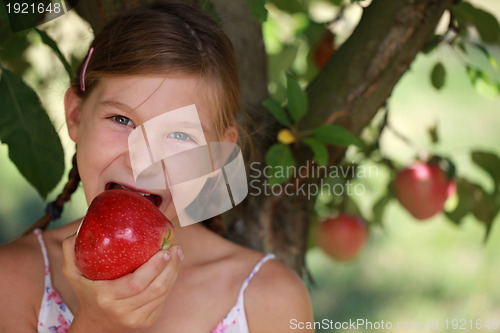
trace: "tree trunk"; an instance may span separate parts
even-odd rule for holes
[[[430,38],[445,9],[451,5],[454,0],[373,0],[372,4],[367,7],[355,31],[334,55],[326,66],[308,88],[309,112],[299,125],[301,130],[307,130],[334,119],[334,113],[342,112],[338,122],[357,134],[367,125],[390,95],[395,85]],[[225,216],[226,223],[229,227],[230,237],[236,242],[264,252],[273,252],[288,266],[300,272],[304,266],[304,256],[314,201],[307,196],[304,186],[314,183],[318,179],[307,179],[305,183],[300,180],[293,180],[297,195],[291,196],[279,196],[265,195],[261,186],[261,195],[249,195],[245,201]],[[222,21],[222,26],[233,43],[238,61],[242,94],[242,105],[248,116],[241,119],[254,141],[253,165],[263,169],[265,153],[276,137],[277,125],[260,103],[267,97],[266,56],[260,27],[249,11],[244,0],[212,0]],[[95,31],[99,31],[110,17],[122,9],[136,5],[138,1],[130,0],[87,0],[80,1],[76,9],[81,16],[89,22]],[[330,164],[338,163],[345,151],[330,148]],[[299,148],[294,152],[300,166],[309,158],[307,150]],[[259,184],[264,180],[261,175]],[[249,191],[257,192],[254,188]]]
[[[418,1],[406,0],[391,1],[375,0],[365,9],[358,26],[348,40],[341,46],[318,76],[308,87],[309,112],[299,125],[301,130],[307,130],[329,121],[335,112],[341,112],[347,116],[339,118],[341,124],[357,135],[367,125],[390,95],[394,87],[419,52],[429,40],[445,9],[452,5],[452,0],[422,0]],[[307,179],[305,184],[301,179],[295,179],[296,196],[249,196],[238,211],[238,216],[232,226],[232,237],[239,243],[267,252],[273,252],[288,266],[300,272],[304,266],[304,255],[307,245],[309,224],[312,216],[313,201],[299,189],[315,183],[318,179]],[[330,165],[338,163],[344,153],[343,149],[330,148]],[[295,157],[303,166],[308,157],[305,150],[298,150]],[[263,144],[258,146],[262,151],[257,155],[261,157],[269,145]],[[270,137],[275,137],[277,133],[269,133]]]

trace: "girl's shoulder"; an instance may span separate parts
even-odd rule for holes
[[[240,271],[239,282],[242,277],[250,278],[250,273],[254,273],[244,293],[245,309],[250,332],[289,332],[291,320],[295,319],[304,322],[313,320],[311,304],[308,290],[300,276],[294,271],[276,259],[267,260],[255,271],[256,265],[264,258],[266,254],[234,244],[233,254],[227,260],[226,265],[234,271]]]
[[[301,277],[295,272],[277,260],[269,260],[262,265],[258,273],[253,277],[251,282],[248,286],[245,297],[246,309],[250,332],[290,332],[290,321],[294,319],[304,322],[313,320],[311,304],[308,291]]]
[[[0,246],[0,275],[2,279],[0,286],[0,324],[0,331],[31,331],[36,330],[40,301],[42,297],[44,282],[43,278],[44,274],[44,263],[39,244],[34,233],[21,237],[7,244]]]
[[[0,284],[3,288],[22,286],[23,287],[18,289],[29,288],[33,285],[31,284],[26,286],[22,283],[28,280],[34,281],[33,277],[40,273],[43,278],[44,266],[43,258],[40,247],[35,234],[30,234],[21,237],[4,245],[0,246],[0,275],[4,283]],[[10,284],[6,283],[6,278],[10,278],[12,283]],[[43,285],[43,281],[41,281],[41,285]]]

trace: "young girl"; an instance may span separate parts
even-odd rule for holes
[[[158,253],[133,273],[111,281],[92,281],[85,278],[75,266],[74,243],[81,219],[57,229],[42,232],[39,228],[0,249],[0,275],[2,279],[0,294],[0,332],[174,332],[178,333],[217,332],[290,332],[292,323],[313,321],[308,293],[300,277],[270,256],[231,243],[199,222],[182,228],[174,217],[176,236],[174,247]],[[237,142],[235,115],[239,106],[239,93],[237,72],[231,44],[219,27],[208,17],[199,11],[186,5],[158,3],[129,11],[115,18],[96,37],[84,62],[80,65],[77,76],[65,96],[66,121],[70,137],[77,145],[76,158],[64,191],[50,207],[40,227],[56,215],[81,180],[88,204],[100,193],[112,188],[123,188],[147,193],[167,217],[175,213],[171,190],[167,189],[153,192],[136,186],[129,155],[128,137],[133,130],[151,119],[189,105],[195,105],[202,125],[206,142]],[[176,131],[167,134],[167,139],[176,144],[196,144],[198,139]]]

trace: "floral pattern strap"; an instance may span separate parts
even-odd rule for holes
[[[50,267],[46,247],[42,235],[42,231],[39,229],[35,229],[34,232],[40,244],[45,266],[44,292],[38,319],[38,324],[37,331],[40,333],[67,333],[73,319],[73,315],[61,298],[57,291],[53,288],[50,273]]]
[[[245,310],[244,305],[244,292],[250,282],[254,276],[260,269],[263,264],[267,261],[276,258],[274,254],[269,253],[260,260],[255,266],[252,271],[243,283],[240,289],[238,299],[236,304],[221,322],[213,329],[211,333],[249,333]]]

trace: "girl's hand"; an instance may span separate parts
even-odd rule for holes
[[[148,261],[132,273],[115,280],[92,281],[84,277],[75,265],[74,247],[76,234],[64,240],[63,245],[64,260],[63,273],[73,289],[78,299],[78,308],[69,332],[135,332],[150,327],[159,317],[165,301],[173,287],[179,271],[182,254],[178,246],[172,246],[168,251],[161,251],[156,254]]]

